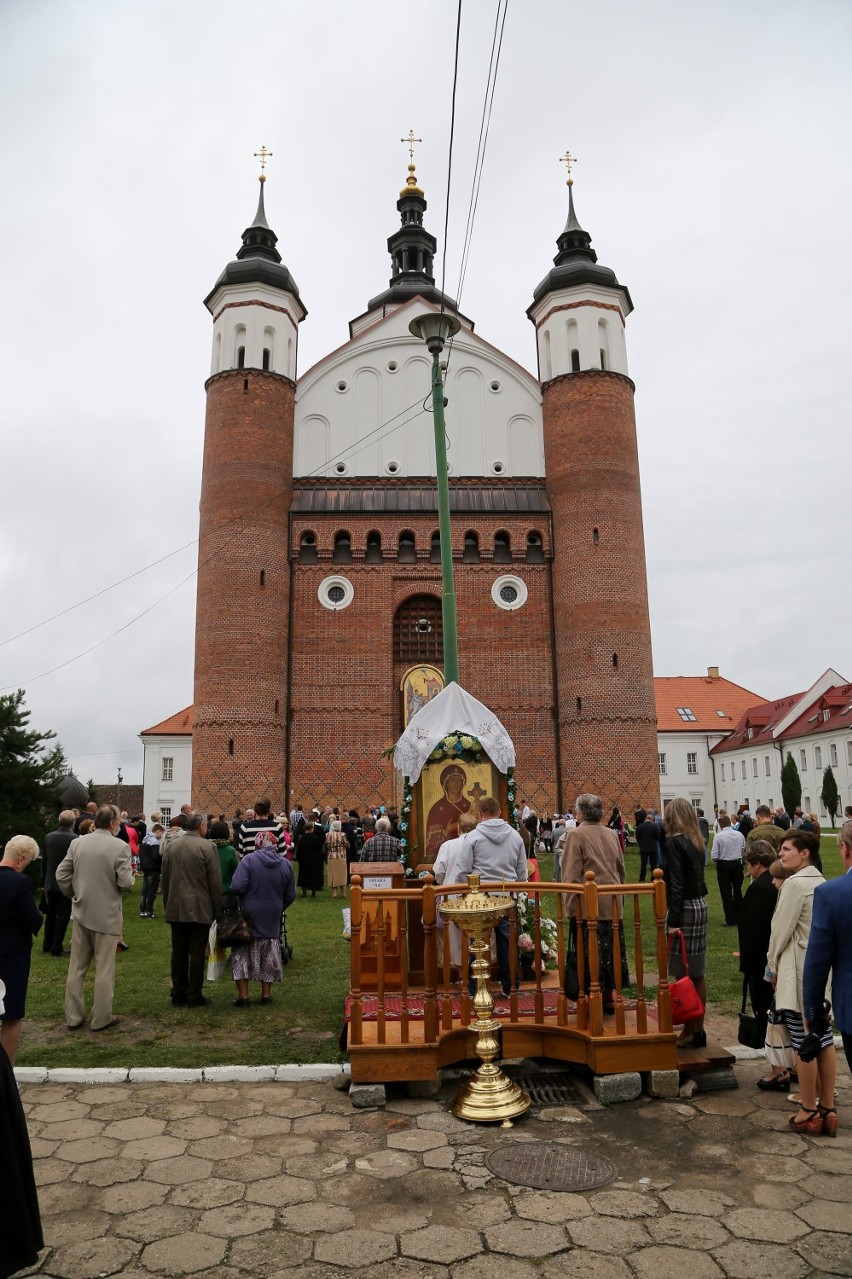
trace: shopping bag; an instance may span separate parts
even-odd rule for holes
[[[766,1013],[752,1014],[746,1012],[746,1005],[748,985],[748,979],[746,975],[743,979],[743,990],[741,1010],[739,1016],[738,1043],[746,1047],[759,1050],[764,1050],[768,1018]]]
[[[217,981],[223,972],[227,959],[227,951],[218,947],[218,927],[215,920],[209,928],[207,954],[207,980],[211,982]]]

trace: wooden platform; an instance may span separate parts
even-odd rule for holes
[[[733,1068],[736,1062],[736,1057],[715,1041],[708,1038],[706,1047],[701,1049],[691,1048],[677,1048],[677,1067],[683,1076],[715,1069]]]

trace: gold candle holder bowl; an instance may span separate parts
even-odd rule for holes
[[[477,1035],[475,1051],[482,1064],[463,1086],[450,1108],[457,1117],[476,1122],[500,1122],[503,1127],[511,1127],[513,1119],[526,1112],[531,1104],[530,1098],[519,1085],[505,1076],[496,1063],[500,1050],[497,1034],[501,1023],[492,1017],[493,1000],[488,988],[490,968],[490,935],[494,926],[514,909],[514,900],[509,894],[491,894],[480,891],[480,875],[469,874],[468,891],[464,896],[451,898],[440,903],[438,910],[445,922],[456,924],[468,937],[475,957],[470,969],[477,985],[474,1000],[475,1020],[471,1028]]]

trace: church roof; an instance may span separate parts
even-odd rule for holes
[[[242,234],[242,245],[233,261],[228,264],[205,299],[205,305],[210,309],[211,300],[219,289],[226,285],[265,284],[290,294],[302,305],[297,285],[277,250],[277,236],[268,224],[265,211],[264,196],[265,177],[261,176],[258,204],[253,221]]]
[[[387,245],[392,261],[392,275],[387,289],[369,301],[366,313],[391,305],[398,305],[416,296],[420,296],[454,313],[458,310],[457,302],[436,287],[434,272],[434,257],[438,242],[424,227],[423,218],[427,205],[423,190],[418,186],[412,162],[409,166],[409,176],[397,202],[397,208],[400,214],[400,227],[388,238]]]
[[[625,315],[634,310],[628,289],[619,283],[615,274],[610,268],[598,264],[596,252],[591,248],[591,236],[580,226],[573,204],[573,183],[569,180],[569,210],[565,227],[557,240],[558,252],[554,260],[554,267],[535,289],[533,305],[526,311],[529,316],[537,303],[549,293],[581,285],[595,285],[620,291],[625,301]]]
[[[291,510],[295,513],[370,513],[393,512],[432,513],[437,512],[437,492],[434,480],[426,477],[421,481],[371,479],[364,481],[295,480]],[[450,488],[450,513],[462,514],[471,513],[548,513],[550,506],[544,482],[536,479],[499,483],[491,481],[453,481]]]
[[[156,735],[191,736],[193,729],[193,717],[194,707],[191,705],[183,710],[171,716],[150,728],[144,730],[138,735],[143,737]]]

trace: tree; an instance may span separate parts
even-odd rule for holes
[[[791,753],[787,752],[787,758],[781,770],[781,782],[782,798],[786,812],[792,817],[796,807],[801,806],[802,788],[798,769]]]
[[[90,802],[98,803],[98,795],[93,778],[90,778],[86,783]]]
[[[48,745],[56,739],[53,731],[41,732],[28,728],[30,713],[25,707],[23,689],[13,693],[0,696],[0,845],[4,845],[13,834],[27,834],[40,841],[53,823],[60,803],[59,783],[68,769],[61,745]]]
[[[830,815],[833,830],[835,827],[835,819],[840,807],[838,787],[831,766],[824,769],[822,789],[820,798],[823,808]]]

